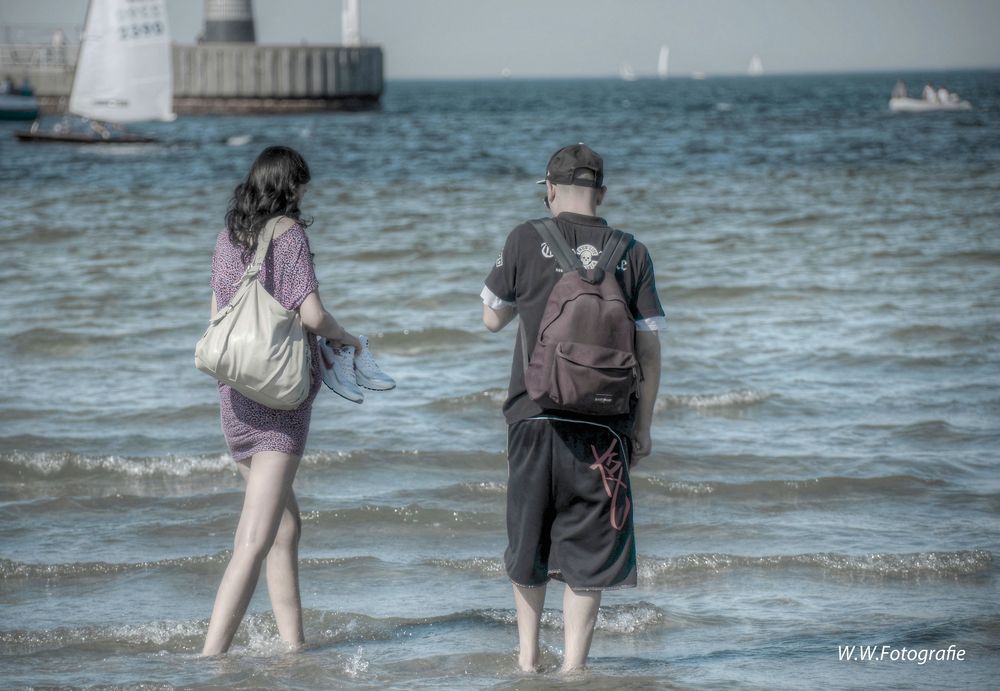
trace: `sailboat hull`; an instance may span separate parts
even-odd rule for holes
[[[139,135],[125,134],[104,138],[96,134],[44,131],[33,132],[29,131],[18,131],[14,134],[19,141],[37,143],[62,143],[85,144],[139,144],[158,143],[156,139]]]

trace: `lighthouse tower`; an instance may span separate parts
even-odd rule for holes
[[[250,43],[255,43],[255,30],[251,0],[205,0],[205,21],[204,38],[205,42]]]

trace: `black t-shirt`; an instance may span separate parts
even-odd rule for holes
[[[482,294],[483,302],[492,308],[515,307],[520,319],[520,328],[524,328],[529,350],[533,348],[543,313],[551,290],[562,275],[562,270],[542,238],[530,223],[522,223],[508,235],[503,249],[486,281]],[[652,261],[645,246],[636,240],[630,247],[616,269],[615,273],[636,323],[637,330],[656,331],[665,327],[664,313],[657,295]],[[555,219],[563,236],[587,269],[595,267],[613,230],[603,218],[563,212]],[[544,410],[528,397],[525,387],[520,338],[517,338],[512,362],[508,397],[503,408],[508,425],[539,414]],[[612,417],[589,417],[558,410],[559,417],[598,421],[626,434],[631,430],[632,416]]]

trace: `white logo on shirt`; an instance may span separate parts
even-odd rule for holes
[[[498,256],[495,265],[498,269],[499,268],[503,266],[503,256],[502,251]]]
[[[597,259],[601,253],[596,247],[588,244],[584,244],[576,248],[575,252],[578,256],[585,269],[594,269],[597,265]]]
[[[585,244],[578,247],[574,251],[578,256],[585,269],[592,269],[596,267],[598,263],[598,259],[602,252],[592,245]],[[547,243],[543,242],[541,245],[541,253],[544,258],[549,259],[553,258],[553,254]],[[628,259],[624,256],[617,266],[617,270],[624,272],[628,267]],[[497,262],[497,267],[502,266],[502,255]]]

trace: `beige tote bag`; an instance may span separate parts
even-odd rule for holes
[[[258,276],[274,234],[277,219],[271,219],[260,233],[254,258],[237,284],[239,288],[229,304],[219,310],[196,346],[195,364],[198,369],[209,374],[249,398],[270,408],[288,410],[297,408],[308,396],[311,387],[310,352],[306,334],[297,311],[287,310],[266,291]]]

